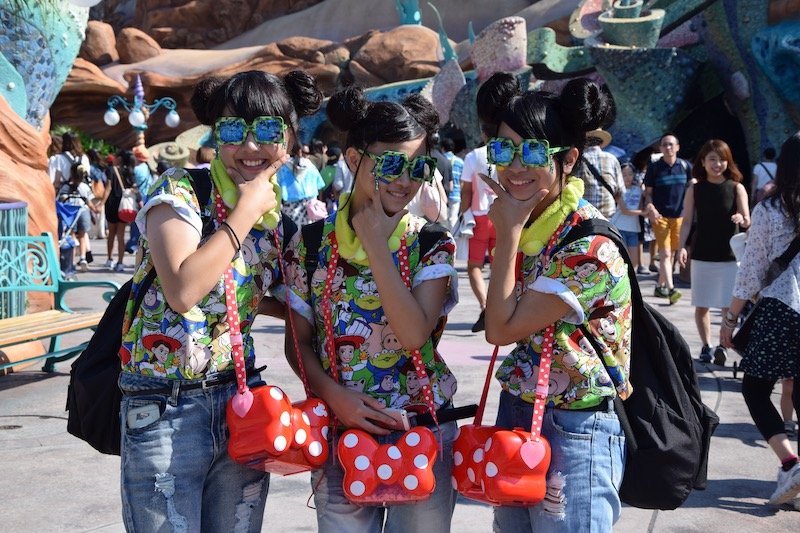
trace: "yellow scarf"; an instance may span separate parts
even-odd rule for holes
[[[349,212],[350,210],[349,193],[341,193],[339,200],[339,209],[336,215],[335,224],[335,233],[340,255],[352,264],[368,267],[369,261],[365,251],[356,234],[349,222]],[[397,226],[388,240],[388,245],[391,252],[395,252],[400,249],[401,239],[407,228],[411,215],[407,213],[401,219]]]
[[[552,234],[565,219],[568,215],[576,210],[578,203],[583,196],[584,188],[584,182],[577,177],[569,176],[561,193],[555,199],[530,226],[523,229],[518,249],[528,256],[538,255],[547,244]]]
[[[217,191],[219,192],[224,204],[231,210],[236,204],[239,196],[238,189],[219,158],[215,158],[211,163],[211,172],[212,180]],[[253,226],[260,230],[268,229],[273,230],[277,227],[280,220],[281,190],[275,175],[271,179],[277,202],[276,208],[265,213]]]

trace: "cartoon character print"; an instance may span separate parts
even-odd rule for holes
[[[167,376],[167,368],[175,365],[176,352],[181,346],[180,340],[161,334],[150,334],[142,338],[142,343],[146,350],[150,351],[149,365],[155,376]]]

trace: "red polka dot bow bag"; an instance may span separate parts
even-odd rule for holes
[[[359,429],[349,429],[341,435],[337,447],[338,457],[344,472],[343,489],[345,495],[350,502],[365,505],[386,505],[411,503],[429,498],[433,492],[436,484],[433,469],[438,453],[438,442],[433,432],[426,426],[417,426],[408,430],[393,444],[379,444],[370,433]],[[410,355],[422,388],[422,393],[434,421],[438,425],[432,390],[420,350],[411,350]],[[334,380],[338,378],[331,306],[326,305],[323,312],[326,330],[327,352],[331,360],[331,373]],[[331,290],[339,255],[335,233],[332,237],[332,249],[323,301],[331,302]],[[402,238],[397,257],[401,276],[407,287],[412,288],[406,240]]]
[[[545,333],[545,347],[542,355],[538,378],[531,430],[527,431],[520,428],[509,430],[494,426],[481,425],[489,387],[498,351],[497,346],[492,356],[481,399],[473,424],[462,426],[453,446],[453,484],[458,492],[471,499],[495,505],[514,506],[533,506],[542,501],[546,491],[546,475],[550,462],[551,452],[549,442],[540,434],[548,387],[550,364],[552,352],[553,326],[549,326]]]
[[[228,453],[235,462],[257,470],[286,475],[317,469],[323,465],[329,456],[328,434],[330,417],[327,405],[321,400],[312,396],[302,363],[302,357],[297,357],[307,399],[293,403],[279,387],[270,385],[251,388],[247,386],[243,347],[231,267],[224,274],[228,320],[237,382],[237,392],[228,403],[226,415],[229,430]],[[300,353],[292,319],[292,312],[287,312],[294,340],[296,353]],[[282,248],[275,232],[275,244],[277,251]],[[280,269],[284,269],[282,259],[279,258]]]

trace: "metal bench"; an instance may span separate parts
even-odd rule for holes
[[[11,362],[0,362],[0,371],[39,360],[46,360],[42,371],[53,372],[55,364],[78,355],[87,345],[88,341],[65,348],[61,346],[61,336],[87,329],[95,329],[104,312],[76,312],[69,308],[65,300],[65,294],[72,289],[87,287],[102,287],[110,289],[102,295],[106,302],[110,300],[119,288],[119,284],[109,281],[67,281],[62,277],[53,237],[50,233],[44,233],[39,236],[0,236],[0,292],[48,292],[54,294],[55,309],[0,319],[0,350],[6,347],[37,340],[50,339],[48,352],[38,356]]]

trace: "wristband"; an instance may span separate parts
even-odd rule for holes
[[[232,227],[225,221],[221,221],[219,225],[226,228],[235,242],[236,248],[236,253],[239,253],[241,249],[241,243],[238,237]]]

